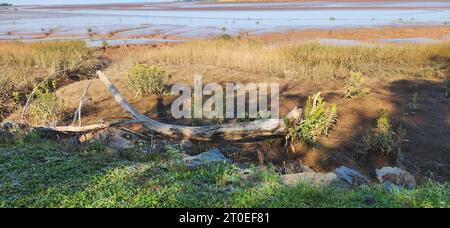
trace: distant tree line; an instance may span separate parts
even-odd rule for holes
[[[13,4],[9,3],[0,3],[0,6],[13,6]]]

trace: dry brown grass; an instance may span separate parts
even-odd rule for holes
[[[441,69],[449,68],[450,50],[450,42],[438,44],[416,45],[387,45],[371,47],[355,46],[328,46],[315,43],[306,43],[295,45],[267,45],[260,41],[254,40],[224,39],[215,39],[207,41],[196,41],[172,47],[167,47],[159,49],[145,49],[132,53],[120,63],[129,67],[138,64],[153,64],[168,68],[179,67],[189,68],[194,65],[202,65],[247,71],[265,76],[289,79],[309,80],[314,82],[327,81],[337,81],[341,82],[347,78],[352,71],[360,72],[369,78],[394,77],[409,78],[413,77],[434,78],[445,78],[445,73]]]
[[[26,100],[26,96],[33,88],[33,84],[37,84],[45,79],[50,80],[56,80],[60,85],[71,80],[88,77],[94,73],[96,68],[100,65],[99,56],[97,52],[91,49],[88,49],[82,41],[66,41],[64,42],[43,42],[33,43],[11,42],[4,42],[0,43],[0,102],[0,120],[7,116]]]

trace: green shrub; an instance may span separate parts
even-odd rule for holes
[[[351,71],[350,77],[347,81],[345,85],[345,98],[353,98],[366,95],[369,93],[369,89],[363,87],[362,84],[363,83],[362,74],[359,72],[355,72]]]
[[[302,120],[294,126],[289,127],[286,137],[287,141],[302,140],[309,144],[315,144],[321,135],[328,135],[329,131],[333,128],[337,120],[337,108],[335,104],[328,105],[324,102],[322,97],[318,94],[314,97],[309,97],[306,105],[304,109]]]
[[[149,94],[155,94],[159,95],[165,93],[165,84],[171,76],[165,71],[155,66],[148,67],[144,66],[135,66],[129,70],[127,77],[127,82],[130,89],[134,92],[136,96],[141,96]]]
[[[43,83],[39,86],[35,85],[35,101],[30,105],[31,111],[31,115],[33,119],[38,120],[45,123],[56,121],[64,111],[63,103],[53,92],[56,88],[56,81],[53,81],[51,84],[47,83]]]
[[[41,138],[40,137],[36,132],[32,131],[28,132],[25,136],[24,135],[23,142],[31,145],[37,145],[41,142]]]
[[[402,143],[406,135],[406,130],[400,127],[395,132],[393,129],[389,115],[383,111],[381,115],[377,120],[377,124],[376,128],[366,134],[363,138],[363,147],[362,149],[365,154],[372,156],[389,156],[396,159],[401,152]]]

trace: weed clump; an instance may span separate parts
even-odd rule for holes
[[[412,97],[410,102],[408,104],[409,113],[413,114],[417,113],[420,109],[420,106],[419,101],[420,103],[420,98],[417,92],[415,93],[414,93]]]
[[[353,70],[350,74],[350,78],[347,81],[345,87],[345,98],[353,98],[368,95],[370,90],[366,88],[364,88],[362,84],[363,84],[362,73],[358,72],[353,72]]]
[[[399,127],[396,132],[393,128],[389,115],[383,111],[381,115],[377,120],[377,126],[369,132],[363,137],[363,145],[362,152],[370,156],[376,157],[381,156],[387,156],[393,158],[397,158],[401,152],[401,147],[406,135],[406,129]]]
[[[304,109],[303,116],[300,122],[294,126],[289,127],[286,136],[287,142],[291,142],[295,140],[302,140],[309,144],[313,144],[317,143],[318,139],[321,135],[328,135],[329,131],[334,127],[337,120],[337,108],[335,104],[327,105],[324,101],[320,94],[317,94],[315,98],[309,97],[306,105]]]
[[[128,87],[134,92],[136,96],[141,96],[151,94],[162,95],[165,91],[165,84],[170,77],[169,73],[164,70],[159,68],[155,66],[145,67],[147,66],[136,66],[132,68],[128,71],[127,79]]]
[[[56,81],[52,81],[52,83],[44,83],[40,85],[35,85],[35,91],[34,95],[35,101],[30,105],[31,111],[31,115],[33,119],[42,121],[46,123],[58,120],[58,119],[64,111],[64,106],[62,101],[52,92],[56,89]]]

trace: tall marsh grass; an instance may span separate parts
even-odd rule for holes
[[[449,67],[450,51],[450,42],[438,44],[418,45],[385,45],[372,47],[356,46],[329,46],[316,43],[307,43],[292,45],[269,45],[257,40],[219,39],[205,41],[197,41],[161,49],[144,49],[133,53],[125,60],[133,65],[140,64],[155,64],[167,66],[174,65],[184,65],[199,64],[230,68],[236,68],[246,71],[269,74],[276,77],[283,77],[303,79],[323,80],[342,80],[348,77],[351,71],[358,71],[369,77],[393,76],[410,77],[443,78],[445,73],[438,70]]]
[[[0,120],[12,112],[18,105],[26,100],[26,95],[33,89],[33,85],[45,80],[55,80],[59,83],[66,81],[87,77],[95,73],[96,68],[100,66],[99,54],[94,50],[88,49],[82,41],[62,41],[60,42],[38,42],[34,43],[12,42],[0,42],[0,49]]]

